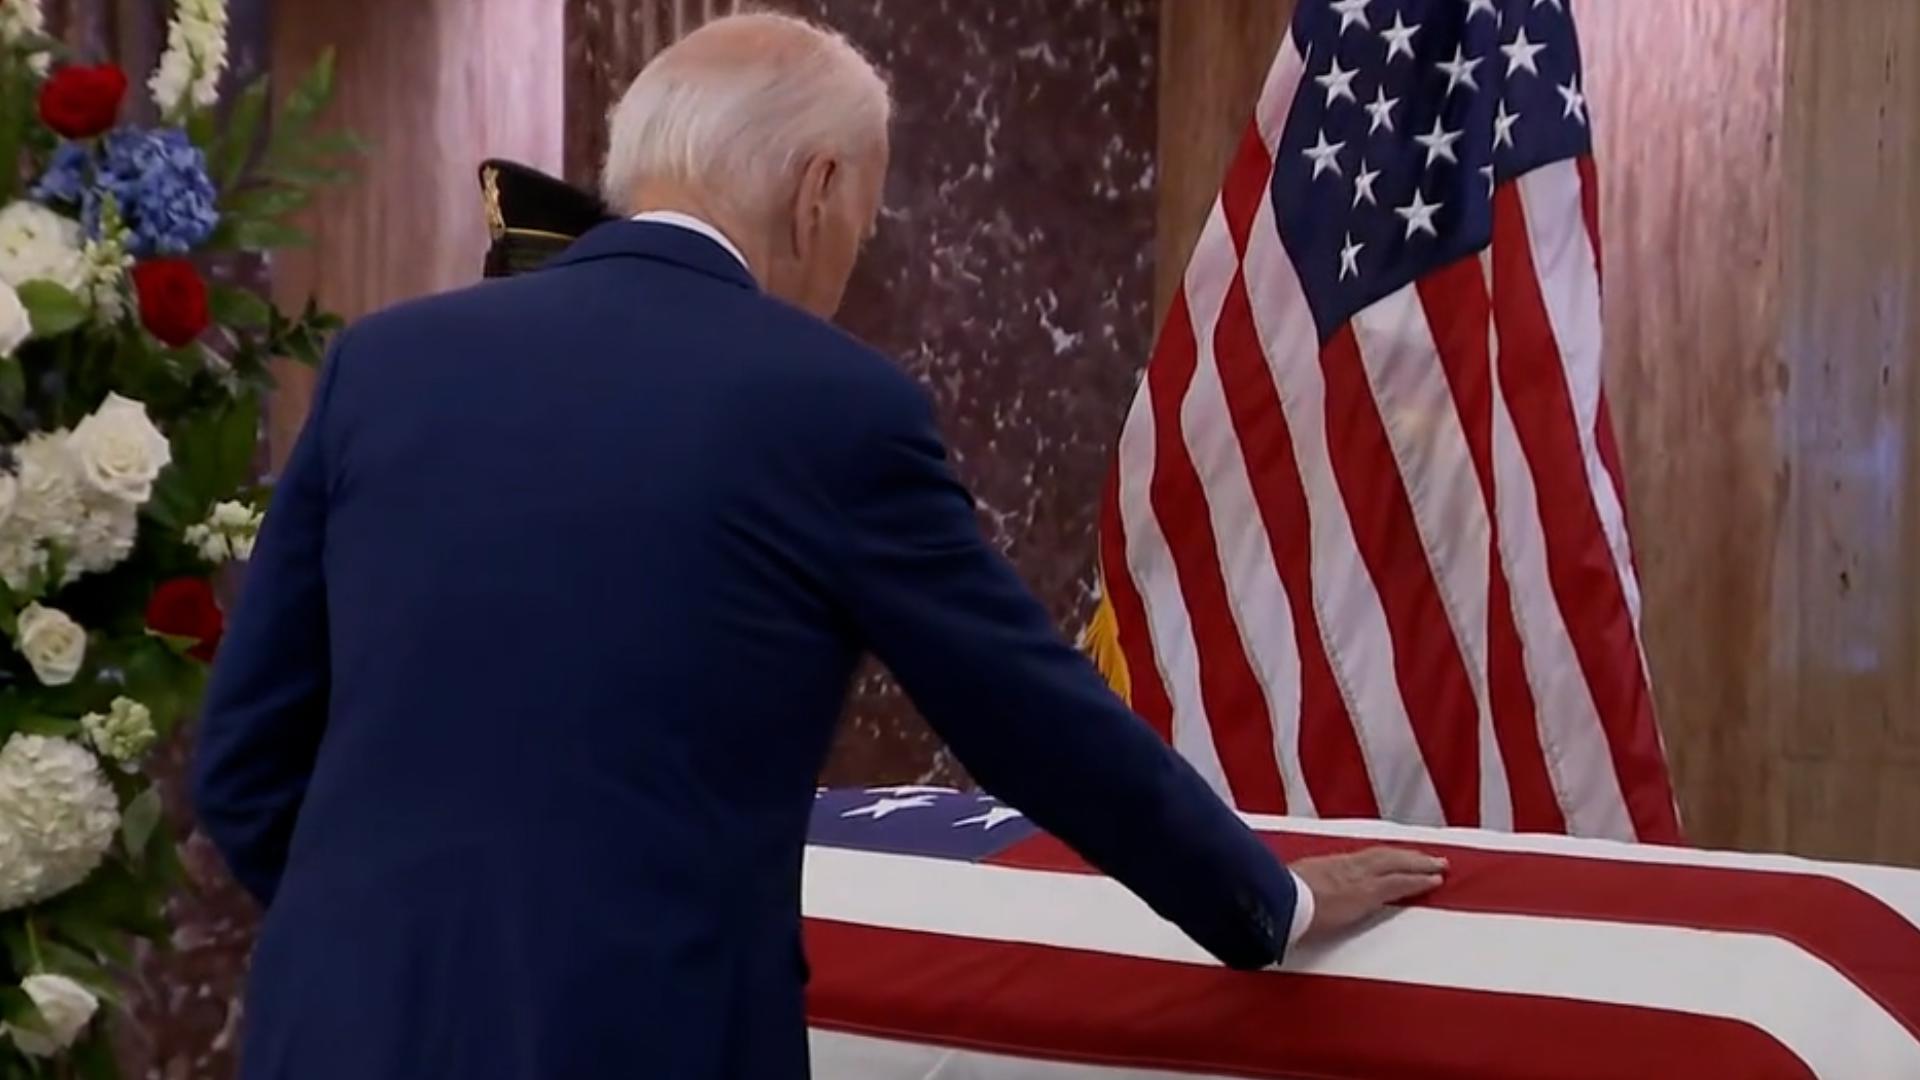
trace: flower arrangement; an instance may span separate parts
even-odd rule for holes
[[[222,103],[219,90],[227,53],[225,0],[175,0],[165,54],[146,83],[152,106],[130,99],[128,75],[113,64],[73,64],[45,33],[38,0],[0,0],[0,304],[0,796],[0,1077],[113,1076],[114,1062],[97,1014],[132,959],[135,938],[165,943],[164,901],[179,872],[158,789],[143,772],[143,759],[196,704],[224,625],[211,576],[251,553],[265,493],[254,487],[257,428],[274,358],[315,362],[338,320],[314,307],[284,314],[251,290],[210,279],[206,270],[304,239],[284,219],[305,205],[316,186],[344,178],[334,161],[359,150],[352,138],[313,130],[331,92],[331,64],[325,58],[271,109],[264,81]]]

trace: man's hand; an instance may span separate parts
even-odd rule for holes
[[[1289,868],[1311,889],[1314,901],[1313,918],[1302,937],[1316,938],[1353,926],[1389,904],[1431,891],[1441,884],[1447,864],[1443,859],[1400,848],[1376,847],[1348,854],[1304,859],[1289,864]]]

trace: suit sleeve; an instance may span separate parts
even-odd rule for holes
[[[1058,635],[1044,609],[981,534],[971,497],[952,474],[924,396],[914,389],[855,453],[845,504],[848,607],[860,633],[976,779],[1134,892],[1225,964],[1257,968],[1282,957],[1295,908],[1294,878],[1191,769],[1112,693],[1092,664]]]
[[[318,752],[328,710],[330,661],[326,590],[323,567],[328,485],[323,439],[325,413],[339,365],[338,340],[315,391],[313,409],[276,486],[248,566],[239,601],[217,657],[201,721],[192,781],[198,821],[223,855],[234,875],[262,904],[270,903],[278,889],[296,820]]]

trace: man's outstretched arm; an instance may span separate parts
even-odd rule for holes
[[[1308,922],[1296,881],[1306,880],[1320,926],[1352,922],[1381,905],[1436,885],[1438,862],[1405,851],[1303,863],[1297,880],[1184,762],[1114,696],[1089,662],[1060,637],[1041,605],[980,533],[970,497],[953,476],[923,394],[903,390],[857,449],[840,499],[846,530],[844,583],[849,609],[866,640],[978,780],[1137,894],[1224,963],[1248,969],[1275,962]]]

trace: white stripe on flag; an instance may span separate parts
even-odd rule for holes
[[[1494,735],[1488,689],[1488,606],[1492,534],[1485,499],[1445,371],[1416,286],[1410,284],[1356,313],[1353,324],[1358,350],[1398,468],[1398,480],[1408,495],[1420,542],[1467,669],[1477,707],[1480,778],[1480,825],[1505,830],[1512,827],[1512,799]]]
[[[1125,532],[1127,565],[1146,614],[1152,645],[1173,711],[1173,746],[1223,799],[1231,799],[1224,772],[1209,732],[1202,724],[1196,733],[1191,718],[1205,716],[1200,687],[1197,644],[1180,588],[1169,547],[1151,505],[1150,485],[1155,464],[1155,426],[1150,395],[1143,380],[1122,431],[1119,449],[1119,510]]]
[[[1285,965],[1289,971],[1425,986],[1540,996],[1723,1017],[1761,1029],[1825,1076],[1920,1076],[1920,1043],[1864,991],[1825,963],[1779,937],[1638,924],[1405,908],[1336,943],[1297,946]],[[1033,944],[1209,966],[1215,961],[1111,879],[829,848],[808,849],[802,906],[806,917],[931,934]]]
[[[1598,450],[1599,403],[1602,390],[1603,335],[1599,270],[1585,222],[1578,162],[1569,159],[1531,171],[1515,181],[1524,209],[1534,262],[1549,323],[1560,350],[1574,413],[1587,479],[1633,623],[1636,643],[1640,640],[1641,594],[1633,571],[1624,509]]]
[[[1228,407],[1214,345],[1223,301],[1240,267],[1221,202],[1217,199],[1188,266],[1185,288],[1196,337],[1196,369],[1181,411],[1183,435],[1208,505],[1220,563],[1236,633],[1262,686],[1288,812],[1310,814],[1313,806],[1299,763],[1300,661],[1291,614],[1247,473],[1244,456]]]

